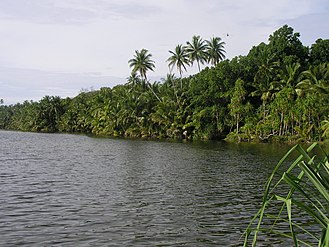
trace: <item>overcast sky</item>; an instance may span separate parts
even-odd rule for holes
[[[295,32],[300,32],[303,44],[309,46],[318,38],[329,39],[329,0],[166,0],[0,0],[0,98],[4,99],[5,104],[11,104],[28,100],[39,100],[46,95],[65,97],[72,97],[78,94],[81,89],[96,89],[106,86],[112,87],[117,84],[124,83],[131,71],[127,61],[132,58],[135,51],[145,48],[150,51],[156,64],[155,72],[149,73],[149,77],[158,78],[165,77],[168,72],[166,60],[169,56],[168,50],[173,50],[177,44],[185,44],[194,35],[199,35],[205,39],[215,36],[221,37],[226,43],[226,56],[230,59],[238,55],[246,55],[252,46],[267,41],[269,35],[285,24],[294,28]],[[197,70],[190,69],[188,73],[193,73]]]

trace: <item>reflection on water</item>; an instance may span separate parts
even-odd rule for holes
[[[57,134],[41,134],[0,131],[0,246],[9,246],[155,246],[239,246],[241,242],[240,237],[248,222],[259,206],[263,189],[263,185],[276,162],[289,147],[276,145],[230,144],[221,142],[191,143],[91,138],[84,136]]]

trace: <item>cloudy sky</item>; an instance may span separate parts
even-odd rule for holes
[[[128,60],[132,58],[135,50],[145,48],[150,51],[156,64],[155,72],[148,74],[150,78],[163,78],[168,72],[166,60],[169,55],[168,50],[173,50],[177,44],[184,44],[194,35],[199,35],[205,39],[215,36],[221,37],[226,43],[226,54],[229,59],[239,55],[246,55],[251,47],[267,40],[269,35],[285,24],[293,27],[296,32],[300,32],[303,44],[309,46],[318,38],[329,39],[329,0],[171,0],[0,0],[0,98],[4,99],[5,104],[11,104],[28,100],[39,100],[46,95],[65,97],[73,97],[83,89],[97,89],[104,86],[112,86],[124,82],[130,74]],[[188,73],[195,73],[192,68]]]

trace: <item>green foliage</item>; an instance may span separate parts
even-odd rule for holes
[[[196,60],[198,67],[200,73],[200,63],[203,64],[207,61],[208,54],[207,53],[207,45],[205,41],[199,36],[193,36],[191,42],[187,42],[187,45],[186,50],[189,57],[192,65]]]
[[[13,111],[12,107],[6,106],[0,106],[0,129],[7,129],[10,124],[13,114],[14,114]]]
[[[191,42],[186,42],[186,47],[181,44],[176,46],[175,51],[168,51],[171,55],[167,60],[170,71],[172,74],[173,67],[176,66],[179,73],[182,78],[182,69],[187,70],[187,66],[192,66],[196,60],[199,72],[201,71],[200,64],[204,64],[207,63],[216,66],[219,62],[224,60],[225,56],[225,52],[224,47],[225,44],[220,37],[213,37],[208,40],[204,40],[199,36],[194,35]]]
[[[61,117],[59,121],[59,131],[63,132],[78,133],[91,133],[92,116],[91,114],[94,106],[92,104],[92,99],[96,93],[94,92],[81,92],[79,95],[72,99],[64,100],[65,110]]]
[[[322,123],[322,126],[321,127],[323,131],[323,137],[329,137],[329,122],[328,120],[324,120]]]
[[[251,106],[249,102],[245,103],[244,103],[247,93],[247,92],[244,87],[244,81],[240,79],[238,79],[235,84],[235,86],[232,91],[231,94],[231,101],[228,105],[229,113],[234,119],[234,120],[236,127],[236,134],[240,133],[239,132],[239,126],[241,122],[245,119],[250,112],[251,110]]]
[[[310,59],[311,63],[316,65],[322,63],[328,63],[329,61],[329,39],[324,39],[326,40],[320,39],[318,39],[311,47],[310,55]]]
[[[146,72],[155,70],[155,64],[149,51],[145,49],[135,51],[134,57],[128,62],[133,71],[125,84],[88,92],[82,92],[74,98],[63,98],[47,96],[37,102],[25,102],[9,106],[0,104],[0,128],[28,131],[83,133],[110,136],[201,139],[225,139],[229,141],[267,141],[308,142],[329,138],[328,132],[329,100],[329,64],[326,58],[327,40],[317,40],[308,53],[308,49],[301,44],[298,33],[294,33],[293,29],[285,25],[270,35],[268,44],[262,43],[252,48],[247,56],[239,56],[229,60],[224,60],[224,42],[218,37],[214,37],[209,40],[204,40],[199,36],[194,36],[186,46],[178,45],[167,60],[172,71],[175,66],[181,76],[177,79],[172,73],[160,82],[149,83]],[[183,78],[182,74],[196,61],[200,69],[200,64],[211,63],[212,67],[207,67],[195,75]]]
[[[319,247],[329,247],[329,217],[328,213],[329,205],[329,169],[328,156],[317,144],[313,144],[309,148],[305,150],[299,145],[294,146],[280,161],[275,168],[267,181],[262,204],[260,209],[255,215],[251,221],[245,232],[245,237],[244,246],[255,246],[262,236],[277,235],[292,239],[293,246],[313,246],[314,242],[317,242]],[[318,225],[322,232],[315,232],[311,230],[305,225],[301,224],[295,216],[297,212],[304,217],[311,219]],[[295,152],[299,155],[288,168],[284,168],[290,157]],[[318,147],[318,152],[314,152],[316,147]]]
[[[172,54],[171,55],[167,60],[168,63],[169,61],[169,67],[172,73],[172,71],[174,66],[176,66],[178,71],[179,71],[180,76],[182,77],[183,68],[186,72],[187,71],[187,67],[186,66],[190,63],[188,54],[185,47],[181,44],[176,46],[175,51],[168,51]]]
[[[36,131],[47,132],[56,132],[59,130],[58,127],[58,123],[62,114],[64,112],[61,99],[59,97],[49,96],[45,96],[44,98],[40,100],[39,104],[36,105],[35,114],[36,112],[36,123],[34,127]]]
[[[299,33],[294,33],[293,28],[288,26],[289,25],[284,25],[284,26],[275,31],[269,38],[269,42],[268,46],[270,54],[273,54],[275,60],[281,63],[285,62],[292,63],[297,63],[295,62],[304,63],[308,58],[308,48],[304,46],[299,39],[300,35]]]
[[[141,51],[136,50],[135,53],[134,58],[129,60],[128,62],[130,67],[134,68],[133,69],[133,73],[138,72],[142,78],[146,80],[147,77],[146,76],[147,71],[149,70],[153,71],[155,67],[154,62],[151,58],[152,56],[146,49],[142,49]]]
[[[209,61],[212,65],[216,65],[225,58],[225,54],[224,56],[225,51],[224,48],[225,42],[221,41],[221,38],[219,37],[213,37],[209,40],[206,40],[207,45],[208,63]]]

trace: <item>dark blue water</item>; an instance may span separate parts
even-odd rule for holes
[[[258,209],[266,179],[280,157],[290,147],[274,145],[227,144],[222,142],[192,143],[114,139],[104,139],[62,134],[43,134],[0,131],[0,246],[237,246],[241,245],[241,236],[252,216]]]

